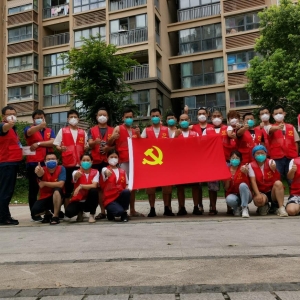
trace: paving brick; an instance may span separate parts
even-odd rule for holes
[[[300,298],[300,291],[276,291],[275,294],[282,300],[299,300]]]
[[[20,290],[22,291],[18,293],[18,297],[35,297],[35,296],[37,297],[39,293],[40,293],[42,289],[23,289],[25,290]]]
[[[178,285],[177,290],[176,292],[180,294],[183,293],[181,294],[192,293],[200,293],[201,291],[201,287],[198,285],[187,285],[185,286],[179,286]]]
[[[0,300],[35,300],[39,298],[36,297],[15,297],[11,298],[0,298]]]
[[[130,287],[128,286],[129,287],[123,286],[113,286],[108,288],[108,292],[107,293],[112,295],[119,294],[128,294],[129,296],[130,292]]]
[[[129,295],[123,294],[124,295],[120,294],[121,295],[102,295],[94,296],[96,295],[86,297],[85,300],[127,300],[129,299]]]
[[[86,295],[106,295],[108,292],[108,287],[88,287],[85,292]]]
[[[20,289],[8,289],[6,290],[0,290],[0,297],[13,297],[18,293],[20,292]]]
[[[66,296],[50,296],[42,297],[41,300],[82,300],[84,296],[85,295],[77,296],[79,295],[74,296],[72,295],[68,295]]]
[[[175,300],[175,294],[144,294],[142,295],[133,295],[133,300]]]
[[[224,298],[222,294],[220,293],[201,293],[199,294],[180,294],[180,300],[224,300]]]
[[[274,300],[276,299],[274,295],[273,295],[269,292],[248,292],[246,293],[228,293],[229,296],[231,300]]]

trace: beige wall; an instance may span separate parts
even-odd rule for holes
[[[5,12],[5,5],[1,0],[0,5],[0,17],[1,15],[0,22],[0,106],[1,108],[5,106],[6,101],[5,100],[5,80],[6,76],[5,67],[6,54],[5,47],[6,49],[5,37],[4,32],[5,34],[5,19],[6,21]]]

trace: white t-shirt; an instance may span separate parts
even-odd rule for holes
[[[155,133],[156,138],[158,138],[160,131],[160,127],[156,128],[157,127],[153,127],[154,135]],[[146,128],[145,128],[142,133],[141,136],[143,138],[147,138],[147,135]],[[172,132],[168,127],[168,133],[169,137],[172,137]]]
[[[190,137],[189,136],[189,131],[182,131],[182,134],[184,138]],[[175,138],[175,132],[173,133],[172,134],[171,138]],[[197,136],[199,136],[197,132],[196,135]]]
[[[295,142],[299,141],[299,135],[295,128],[296,127],[293,127],[294,135],[294,140]],[[270,134],[269,131],[272,126],[273,125],[266,125],[268,126],[264,126],[264,128],[266,132],[268,135]],[[286,127],[284,123],[284,126],[283,131],[287,132],[286,131]]]
[[[60,129],[53,143],[53,144],[57,146],[61,146],[62,140],[62,129]],[[76,130],[70,129],[74,142],[78,141],[77,140],[78,132],[78,130]],[[85,131],[85,144],[87,144],[88,139],[87,134]]]
[[[108,178],[105,174],[105,172],[107,169],[108,168],[104,167],[101,172],[101,173],[104,183]],[[119,169],[117,168],[113,168],[115,169],[112,169],[115,174],[116,178],[116,182],[118,181],[119,177]],[[125,174],[126,180],[126,184],[128,184],[128,178],[126,172]]]
[[[291,159],[291,160],[289,164],[289,170],[291,170],[294,163],[294,159]]]
[[[249,177],[254,177],[254,178],[256,177],[253,169],[250,163],[248,166],[249,167],[249,171],[248,173]],[[264,174],[264,163],[260,168],[262,172],[263,176]],[[269,166],[270,166],[273,160],[271,158],[269,161]],[[276,162],[274,160],[274,162],[276,166]]]

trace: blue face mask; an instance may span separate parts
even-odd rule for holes
[[[124,121],[125,125],[130,126],[133,124],[133,119],[131,118],[126,118]]]
[[[255,159],[256,161],[261,163],[265,161],[266,159],[266,155],[262,154],[258,154],[260,155],[255,156]]]
[[[248,122],[247,122],[249,126],[249,127],[253,127],[255,125],[255,121],[253,120],[248,120]]]
[[[234,158],[230,160],[230,164],[235,167],[239,165],[240,163],[240,159],[239,159]]]
[[[92,164],[91,162],[85,161],[83,162],[81,162],[81,167],[85,170],[89,170],[87,169],[91,168]]]
[[[176,123],[177,122],[173,119],[169,119],[167,122],[168,125],[170,126],[174,126]]]
[[[35,119],[34,122],[37,126],[38,125],[42,123],[43,121],[43,119]]]
[[[46,162],[45,163],[46,167],[49,169],[54,169],[57,165],[57,161],[55,160],[50,160]]]
[[[152,117],[151,120],[154,125],[155,123],[155,125],[160,123],[160,118],[156,116],[154,117]]]
[[[180,127],[184,129],[188,128],[189,126],[189,122],[187,121],[181,121],[180,123]]]

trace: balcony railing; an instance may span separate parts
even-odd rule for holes
[[[8,96],[8,101],[10,102],[15,101],[32,100],[38,100],[38,96],[37,94],[29,93],[28,94],[16,95],[12,96]]]
[[[36,64],[28,63],[30,64],[25,64],[17,66],[12,67],[8,67],[8,71],[9,73],[21,71],[30,69],[34,68],[34,69],[38,70],[38,65]]]
[[[110,36],[110,43],[119,46],[137,43],[147,41],[148,39],[148,32],[147,28],[143,28],[141,29],[137,29],[115,33],[111,33]]]
[[[9,37],[8,39],[8,43],[12,43],[21,41],[30,39],[34,38],[32,39],[38,40],[38,36],[37,33],[27,33],[29,34],[25,34],[13,37]]]
[[[53,6],[51,6],[53,7],[43,8],[43,19],[46,19],[56,17],[60,17],[64,16],[69,15],[69,5],[67,2],[66,4]]]
[[[70,99],[70,95],[68,94],[60,94],[56,95],[44,95],[43,99],[44,101],[44,107],[56,106],[68,103]]]
[[[68,44],[70,40],[70,35],[67,31],[67,33],[58,34],[44,37],[43,40],[43,46],[44,48],[49,47],[66,44]]]
[[[112,0],[110,3],[110,11],[115,11],[124,9],[141,5],[144,5],[148,2],[145,0]]]
[[[213,4],[205,5],[186,9],[182,9],[178,10],[178,20],[179,22],[184,21],[206,17],[220,14],[221,10],[220,9],[220,3],[215,3]]]
[[[132,69],[131,71],[124,74],[124,80],[127,81],[132,81],[137,80],[144,79],[149,77],[149,65],[147,64],[143,64],[145,65],[136,66],[132,67]]]

